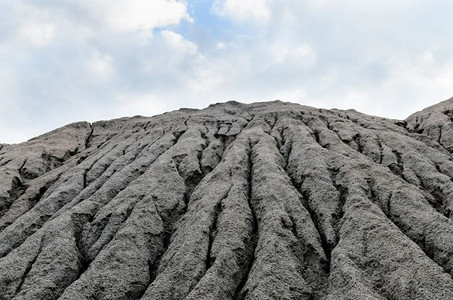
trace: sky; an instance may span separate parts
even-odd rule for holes
[[[414,112],[453,96],[453,27],[451,21],[453,1],[437,0],[180,0],[0,0],[0,143],[17,143],[75,121],[92,121],[138,115],[149,116],[185,107],[203,108],[212,103],[234,100],[247,103],[277,99],[322,108],[354,109],[369,114],[392,118],[402,119]]]

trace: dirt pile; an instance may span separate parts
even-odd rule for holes
[[[72,124],[21,144],[0,146],[0,299],[153,299],[157,300],[242,299],[453,299],[453,158],[453,100],[448,100],[401,121],[369,116],[353,111],[317,109],[279,101],[246,105],[234,102],[213,105],[203,110],[184,109],[149,118],[137,117],[98,122]]]

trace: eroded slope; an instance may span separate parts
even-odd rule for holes
[[[139,117],[100,122],[72,124],[23,144],[0,145],[0,299],[275,299],[453,299],[453,161],[450,153],[453,137],[450,133],[449,101],[412,116],[405,121],[390,120],[361,114],[353,111],[323,110],[277,101],[247,105],[231,102],[211,106],[204,110],[181,110],[150,118]]]

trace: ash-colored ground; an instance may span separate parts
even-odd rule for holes
[[[156,300],[243,299],[453,299],[453,132],[453,100],[448,100],[401,121],[369,116],[353,111],[317,109],[279,101],[246,105],[234,102],[213,105],[203,110],[184,109],[149,118],[137,117],[92,123],[72,124],[21,144],[0,146],[0,299],[152,299]]]

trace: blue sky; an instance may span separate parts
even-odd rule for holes
[[[352,108],[366,113],[394,118],[405,118],[411,113],[453,96],[453,28],[450,23],[453,7],[452,1],[395,0],[217,0],[213,1],[153,0],[0,0],[0,142],[9,143],[20,142],[68,123],[83,120],[93,121],[133,115],[152,115],[184,107],[204,108],[211,103],[232,100],[247,102],[279,99],[324,108]]]

